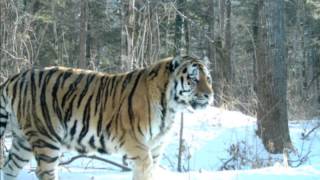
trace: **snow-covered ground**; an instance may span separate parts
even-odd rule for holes
[[[320,123],[319,119],[304,121],[291,121],[289,124],[291,139],[296,150],[290,153],[289,156],[291,167],[284,167],[282,155],[271,155],[265,151],[261,142],[255,135],[256,124],[256,120],[239,112],[233,112],[211,107],[205,110],[184,115],[185,119],[183,155],[182,165],[185,172],[181,173],[176,172],[178,148],[179,130],[179,120],[178,118],[173,131],[161,162],[161,167],[156,170],[155,175],[156,179],[161,180],[165,179],[184,180],[245,180],[256,179],[260,180],[267,179],[288,179],[292,180],[301,179],[320,179],[320,130],[313,131],[306,139],[302,137],[314,127]],[[77,180],[98,180],[102,179],[119,180],[131,180],[131,172],[122,172],[117,168],[100,161],[88,159],[79,159],[67,166],[61,166],[59,169],[59,175],[60,179]],[[26,166],[18,178],[18,180],[36,180],[34,173],[34,160],[30,165]],[[121,158],[118,156],[111,156],[105,158],[121,162]],[[67,159],[76,154],[66,154],[62,159]]]

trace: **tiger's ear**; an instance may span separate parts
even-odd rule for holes
[[[170,71],[173,72],[174,72],[175,69],[180,65],[182,61],[182,57],[179,55],[175,57],[174,57],[171,62],[169,68]]]

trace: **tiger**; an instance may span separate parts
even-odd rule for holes
[[[189,109],[199,110],[208,107],[213,101],[212,81],[207,65],[199,58],[188,56],[176,56],[163,59],[148,67],[134,70],[126,73],[111,74],[80,69],[56,66],[39,69],[32,68],[15,75],[9,79],[0,86],[0,140],[3,140],[5,131],[12,131],[12,145],[2,169],[5,180],[16,180],[20,170],[34,157],[37,163],[35,174],[39,180],[57,180],[57,167],[59,163],[59,158],[63,150],[71,150],[83,154],[91,153],[106,154],[119,153],[132,162],[132,180],[149,180],[154,179],[153,173],[163,152],[167,137],[177,115]]]

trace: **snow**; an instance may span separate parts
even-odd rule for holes
[[[180,173],[176,172],[180,117],[177,120],[168,144],[161,162],[161,168],[155,169],[155,180],[161,180],[165,179],[186,180],[249,180],[254,179],[265,180],[288,179],[292,180],[305,179],[320,179],[320,138],[319,131],[315,130],[306,138],[301,138],[320,122],[319,118],[305,121],[290,121],[289,124],[291,139],[296,151],[290,152],[289,157],[291,167],[287,167],[283,165],[283,155],[271,155],[265,151],[259,138],[255,135],[256,125],[256,119],[238,112],[225,110],[212,107],[205,110],[192,113],[184,114],[184,149],[182,165],[185,172]],[[132,172],[121,172],[118,168],[97,160],[85,159],[79,159],[67,166],[59,166],[59,179],[80,180],[100,180],[104,179],[121,180],[131,180]],[[33,160],[19,175],[18,180],[36,180],[34,173],[35,163]],[[105,158],[115,161],[121,162],[121,156],[109,156]],[[62,159],[67,159],[75,155],[75,153],[66,153]]]

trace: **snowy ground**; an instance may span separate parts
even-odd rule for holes
[[[232,112],[214,108],[208,108],[207,110],[184,115],[185,119],[184,139],[183,168],[186,172],[182,173],[175,172],[177,162],[179,129],[179,119],[178,119],[169,143],[165,151],[165,154],[161,162],[162,167],[156,170],[156,176],[157,180],[169,179],[180,180],[244,180],[257,179],[261,180],[266,179],[288,179],[292,180],[301,179],[320,179],[320,130],[313,131],[307,138],[303,139],[302,135],[307,133],[320,122],[316,119],[307,121],[291,121],[289,125],[291,138],[296,149],[296,152],[291,152],[289,156],[291,167],[284,167],[281,155],[270,155],[264,149],[259,139],[255,136],[256,122],[254,118],[244,115],[238,112]],[[59,167],[59,175],[60,179],[77,180],[98,180],[102,179],[119,180],[131,180],[131,172],[120,172],[118,168],[109,165],[100,161],[85,159],[79,159],[67,166]],[[34,173],[34,162],[33,162],[25,168],[18,178],[18,180],[36,180]],[[106,158],[121,162],[119,155]],[[67,159],[75,154],[66,154],[64,159]]]

